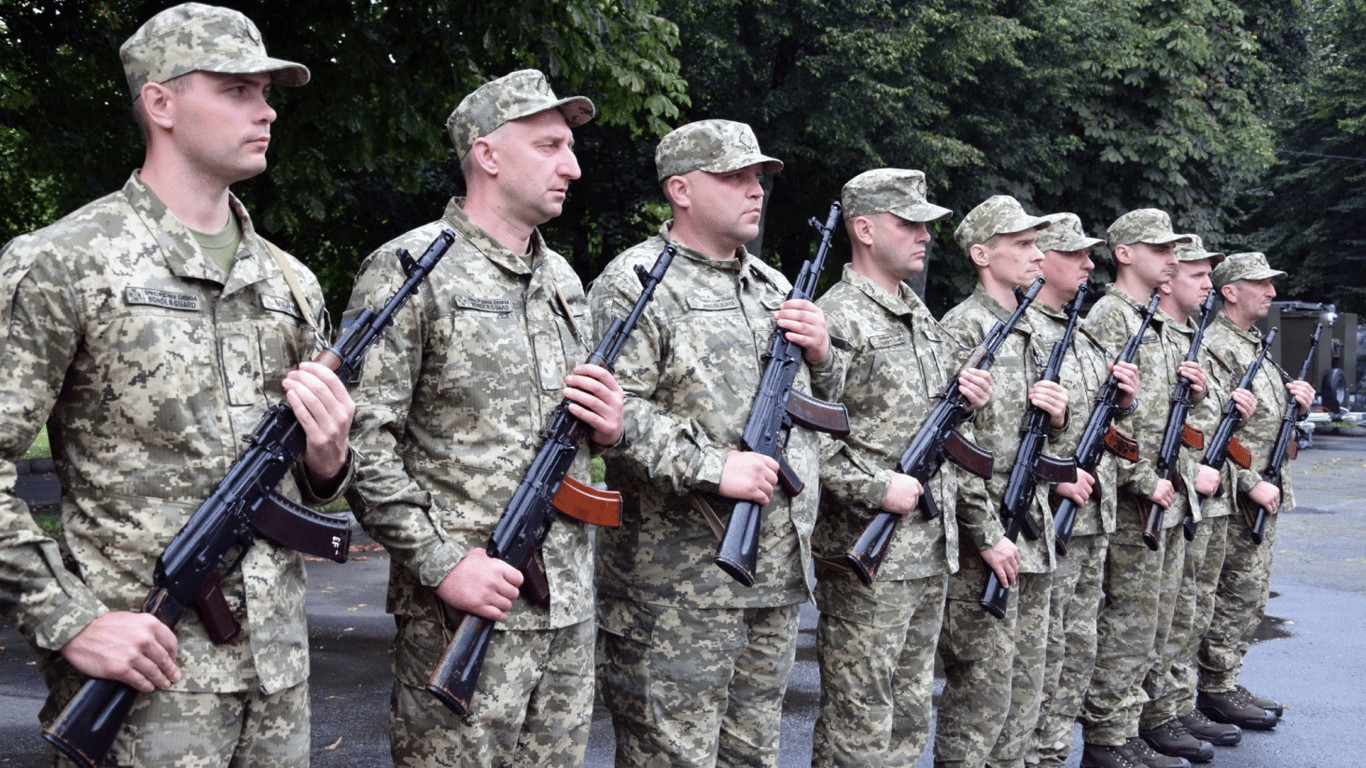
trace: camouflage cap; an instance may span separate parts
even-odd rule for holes
[[[1029,229],[1043,229],[1051,226],[1048,219],[1027,214],[1020,203],[1012,196],[998,195],[989,198],[967,214],[954,233],[954,239],[965,255],[969,254],[971,246],[983,243],[996,235],[1020,232]]]
[[[185,3],[167,9],[153,16],[122,44],[119,51],[132,97],[136,101],[143,85],[150,82],[159,83],[196,71],[239,74],[270,73],[274,84],[300,87],[310,80],[310,71],[301,64],[267,56],[260,32],[254,23],[239,11],[197,3]]]
[[[711,119],[686,124],[667,134],[658,145],[655,156],[659,180],[697,170],[713,173],[724,173],[761,163],[765,173],[776,173],[782,170],[783,162],[760,153],[758,142],[751,128],[746,124],[727,120]]]
[[[1216,289],[1221,288],[1225,285],[1244,279],[1257,280],[1287,276],[1286,272],[1274,269],[1270,267],[1264,254],[1260,252],[1244,252],[1230,255],[1215,268],[1211,276]]]
[[[1176,258],[1180,262],[1188,262],[1206,259],[1211,260],[1211,266],[1216,266],[1225,260],[1225,254],[1218,252],[1209,252],[1204,249],[1202,237],[1194,234],[1189,234],[1190,241],[1176,246],[1175,251]]]
[[[1173,233],[1170,218],[1167,213],[1158,209],[1147,208],[1131,211],[1119,217],[1107,230],[1110,246],[1140,244],[1162,245],[1189,241],[1189,235]]]
[[[927,186],[924,173],[920,171],[891,168],[868,170],[844,184],[841,197],[844,218],[888,212],[908,221],[922,223],[940,220],[952,216],[952,210],[929,203],[926,198]]]
[[[506,123],[554,108],[560,111],[571,129],[590,121],[597,114],[592,101],[586,97],[576,96],[560,99],[556,97],[544,75],[539,70],[528,69],[517,71],[483,84],[464,98],[448,118],[446,125],[459,159],[463,160],[477,139],[491,133]]]
[[[1046,215],[1043,218],[1050,222],[1050,226],[1040,235],[1037,246],[1041,251],[1076,252],[1104,243],[1104,240],[1086,235],[1080,219],[1076,214],[1064,212]]]

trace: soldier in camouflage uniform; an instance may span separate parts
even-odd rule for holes
[[[1047,487],[1038,485],[1028,512],[1042,532],[1038,540],[1008,540],[999,512],[1005,484],[1014,461],[1027,402],[1048,412],[1052,440],[1067,423],[1068,392],[1057,383],[1040,380],[1047,351],[1036,339],[1032,321],[1025,316],[1001,346],[992,369],[995,396],[974,415],[975,432],[982,448],[994,451],[993,475],[986,483],[986,495],[974,493],[971,485],[960,486],[957,511],[959,526],[959,570],[949,577],[944,623],[938,646],[947,676],[937,720],[934,750],[936,766],[1022,765],[1027,742],[1038,719],[1048,622],[1048,604],[1054,544],[1047,513]],[[1048,220],[1028,215],[1014,198],[995,195],[972,210],[955,231],[955,240],[977,272],[979,282],[972,296],[945,314],[941,325],[965,347],[979,344],[997,322],[1006,320],[1017,306],[1011,288],[1030,286],[1039,275],[1043,255],[1036,246],[1039,230],[1049,226]],[[997,620],[980,603],[990,570],[1012,588],[1005,617]]]
[[[1294,509],[1295,503],[1288,473],[1283,473],[1278,485],[1262,480],[1260,473],[1275,439],[1288,392],[1295,396],[1303,416],[1310,406],[1316,393],[1306,381],[1294,381],[1275,365],[1267,361],[1254,379],[1252,391],[1259,405],[1238,436],[1254,456],[1253,471],[1238,473],[1235,499],[1239,508],[1231,514],[1228,524],[1225,558],[1216,589],[1214,616],[1198,651],[1199,677],[1197,705],[1211,719],[1258,730],[1272,727],[1278,722],[1282,707],[1272,700],[1254,696],[1237,682],[1250,639],[1263,616],[1268,596],[1277,514],[1268,514],[1263,543],[1254,544],[1248,534],[1257,504],[1271,511]],[[1239,379],[1261,348],[1261,335],[1253,323],[1266,315],[1275,292],[1273,280],[1286,274],[1269,267],[1262,253],[1234,253],[1214,270],[1213,281],[1225,301],[1219,316],[1211,323],[1206,342],[1216,363]]]
[[[553,522],[537,557],[549,581],[549,605],[537,605],[518,595],[523,575],[513,566],[487,555],[484,546],[541,445],[540,432],[563,397],[571,398],[571,413],[585,419],[594,445],[611,445],[620,438],[621,390],[605,368],[576,364],[587,356],[592,332],[581,283],[564,258],[547,248],[536,227],[560,213],[569,183],[580,175],[571,130],[595,116],[592,103],[584,97],[557,99],[541,72],[523,69],[485,84],[464,98],[446,122],[466,181],[468,197],[451,199],[442,218],[390,241],[367,258],[356,281],[348,316],[392,293],[405,276],[394,253],[400,247],[419,253],[445,228],[457,233],[454,244],[368,357],[358,394],[356,442],[370,455],[348,497],[366,529],[392,555],[387,606],[398,626],[391,653],[395,681],[391,703],[391,752],[398,768],[458,765],[578,766],[585,754],[593,700],[593,598],[588,525],[562,516]],[[448,608],[497,621],[466,722],[423,689],[450,639],[444,622]],[[587,483],[589,450],[577,457],[570,476]]]
[[[1157,477],[1155,464],[1178,375],[1191,380],[1191,400],[1198,404],[1205,395],[1205,373],[1197,362],[1183,362],[1191,340],[1175,332],[1176,322],[1158,307],[1134,361],[1144,373],[1144,394],[1129,421],[1140,448],[1140,461],[1120,467],[1115,531],[1111,534],[1103,583],[1105,598],[1097,622],[1098,641],[1095,669],[1081,712],[1085,749],[1081,764],[1090,768],[1137,765],[1156,767],[1189,765],[1185,758],[1172,758],[1155,752],[1138,735],[1140,713],[1147,696],[1142,686],[1154,648],[1164,647],[1184,561],[1184,539],[1179,529],[1196,489],[1196,455],[1187,447],[1179,451],[1175,482]],[[1141,209],[1121,215],[1107,230],[1118,268],[1117,280],[1089,312],[1086,325],[1108,348],[1119,349],[1136,331],[1152,290],[1172,279],[1177,264],[1173,245],[1190,239],[1172,232],[1168,215],[1157,209]],[[1149,550],[1140,537],[1152,504],[1162,504],[1166,510],[1157,553]],[[1211,491],[1217,482],[1217,472],[1206,475]]]
[[[795,656],[799,605],[809,599],[810,537],[818,505],[819,445],[815,432],[793,427],[785,449],[786,459],[808,488],[795,498],[777,486],[777,463],[760,454],[735,450],[758,386],[775,321],[805,353],[794,387],[821,397],[838,396],[839,357],[830,353],[823,313],[808,301],[783,301],[791,286],[782,274],[745,250],[744,244],[756,236],[763,199],[762,174],[780,171],[782,162],[761,154],[750,127],[730,121],[706,120],[685,125],[664,137],[656,151],[657,172],[674,215],[655,236],[617,255],[591,287],[590,301],[599,330],[628,311],[641,290],[633,266],[649,267],[669,242],[678,245],[677,257],[622,352],[616,370],[626,394],[624,442],[606,455],[607,482],[624,495],[622,527],[597,532],[599,684],[614,723],[617,766],[769,766],[776,765],[782,697]],[[740,498],[763,504],[755,585],[742,586],[713,563],[725,516]]]
[[[273,403],[288,398],[309,438],[304,459],[280,490],[311,505],[333,498],[349,479],[351,399],[333,373],[309,360],[317,350],[314,326],[326,327],[320,286],[306,267],[262,240],[229,185],[263,172],[273,113],[265,98],[272,84],[302,86],[310,75],[303,65],[267,57],[255,24],[236,11],[189,3],[158,13],[120,48],[138,122],[147,141],[144,164],[122,187],[45,228],[11,241],[0,254],[0,527],[0,592],[5,593],[4,612],[38,652],[50,695],[39,717],[49,723],[88,676],[119,680],[147,694],[138,697],[104,764],[123,766],[217,765],[306,766],[309,758],[308,649],[301,555],[260,537],[221,585],[242,631],[235,639],[215,646],[195,610],[185,612],[174,632],[140,609],[149,592],[156,558],[239,455],[245,439]],[[44,537],[16,496],[13,465],[46,421],[63,492],[61,543]],[[303,292],[297,300],[281,269],[296,272]]]
[[[946,335],[904,280],[924,269],[930,235],[926,224],[953,215],[950,210],[928,203],[923,172],[885,168],[863,173],[846,183],[842,195],[844,223],[852,245],[852,263],[845,267],[841,281],[820,299],[833,343],[848,359],[843,398],[852,427],[849,437],[828,441],[821,469],[821,510],[811,542],[817,558],[817,655],[821,673],[821,705],[814,731],[813,766],[869,767],[916,764],[929,739],[935,644],[942,624],[947,572],[957,569],[957,526],[952,524],[959,481],[983,482],[946,464],[927,484],[942,513],[928,522],[915,508],[923,490],[918,480],[892,471],[965,350]],[[866,587],[849,569],[843,556],[877,510],[902,515],[874,583]],[[965,368],[958,387],[974,409],[985,403],[990,389],[989,373]]]
[[[1073,726],[1093,670],[1096,646],[1096,609],[1101,599],[1101,584],[1109,535],[1115,528],[1118,458],[1106,450],[1092,474],[1080,469],[1078,483],[1056,485],[1050,501],[1055,508],[1065,496],[1078,504],[1076,520],[1066,555],[1058,559],[1052,582],[1043,699],[1038,723],[1026,755],[1026,765],[1062,766],[1067,761],[1073,738]],[[1040,343],[1048,350],[1062,338],[1068,318],[1061,308],[1086,286],[1094,266],[1089,250],[1105,241],[1087,236],[1076,214],[1061,213],[1045,216],[1051,225],[1040,234],[1038,246],[1044,253],[1042,272],[1047,281],[1027,315]],[[1074,333],[1071,352],[1065,357],[1061,380],[1068,382],[1078,407],[1061,438],[1058,456],[1072,456],[1090,417],[1087,410],[1114,370],[1120,387],[1119,412],[1112,423],[1121,431],[1133,409],[1139,374],[1133,363],[1112,363],[1115,351],[1105,349],[1087,329],[1079,326]]]

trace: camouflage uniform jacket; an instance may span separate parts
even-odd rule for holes
[[[1020,431],[1028,401],[1028,391],[1042,375],[1047,355],[1033,328],[1033,323],[1027,313],[1003,343],[990,369],[993,381],[992,398],[974,415],[974,428],[979,446],[994,453],[993,474],[987,482],[985,496],[960,491],[957,514],[963,536],[981,553],[996,543],[1006,534],[1000,515],[1005,487],[1020,443]],[[997,301],[979,284],[970,297],[946,313],[940,323],[960,344],[970,347],[980,344],[996,323],[1007,321],[1012,313]],[[1023,573],[1049,573],[1055,568],[1052,518],[1047,513],[1047,484],[1041,483],[1036,486],[1030,513],[1042,534],[1034,541],[1021,534],[1017,540]],[[1050,439],[1045,451],[1056,456],[1059,431],[1050,429]]]
[[[785,451],[786,459],[807,487],[795,498],[778,488],[763,511],[755,586],[745,588],[713,563],[719,539],[694,505],[700,498],[725,522],[736,502],[717,495],[726,455],[737,447],[761,378],[776,313],[791,287],[781,273],[740,249],[732,260],[716,260],[679,243],[678,254],[618,360],[616,376],[625,393],[623,444],[605,454],[608,484],[624,495],[622,527],[597,532],[597,587],[605,593],[637,601],[690,609],[762,607],[795,604],[809,599],[810,539],[819,500],[819,442],[815,432],[793,427]],[[650,267],[670,240],[667,221],[658,235],[623,252],[608,265],[590,288],[590,302],[601,333],[614,317],[625,317],[641,290],[632,266]],[[833,350],[826,360],[798,371],[795,388],[825,398],[838,396],[839,355]]]
[[[1120,462],[1118,482],[1128,493],[1133,504],[1126,510],[1121,506],[1116,525],[1122,529],[1141,529],[1144,525],[1158,479],[1156,471],[1157,454],[1171,409],[1171,398],[1177,379],[1177,369],[1189,350],[1190,336],[1176,331],[1178,323],[1159,308],[1153,317],[1133,361],[1139,368],[1142,378],[1137,408],[1127,421],[1139,446],[1139,459],[1136,463]],[[1138,329],[1146,302],[1141,303],[1112,284],[1089,312],[1084,325],[1108,348],[1120,349]],[[1172,480],[1178,491],[1163,520],[1164,529],[1181,524],[1189,503],[1195,501],[1194,479],[1199,454],[1184,446],[1179,451],[1177,471]],[[1194,403],[1191,412],[1199,410],[1200,404]]]
[[[1064,358],[1061,381],[1069,391],[1069,409],[1072,415],[1055,448],[1057,458],[1068,458],[1073,456],[1095,405],[1095,398],[1110,377],[1108,366],[1114,357],[1094,335],[1079,323],[1074,333],[1071,350]],[[1104,449],[1095,470],[1096,486],[1086,504],[1078,510],[1073,535],[1093,535],[1114,532],[1119,459],[1110,451]],[[1049,354],[1065,332],[1067,317],[1063,311],[1035,300],[1027,314],[1039,345]],[[1118,412],[1111,423],[1118,431],[1125,433],[1128,429],[1126,416]]]
[[[1237,383],[1237,377],[1232,377],[1217,364],[1210,353],[1208,328],[1198,359],[1206,373],[1207,387],[1206,396],[1199,402],[1193,404],[1187,419],[1188,425],[1202,432],[1206,441],[1210,440],[1217,429],[1222,417],[1222,411],[1229,398],[1229,393]],[[1224,488],[1224,492],[1206,500],[1204,506],[1200,509],[1198,495],[1195,499],[1198,520],[1226,516],[1231,512],[1229,489],[1234,487],[1236,472],[1246,472],[1231,460],[1227,460],[1221,472],[1221,482]],[[1172,323],[1172,331],[1181,338],[1187,349],[1194,336],[1199,319],[1198,314],[1189,319],[1186,325]],[[1197,464],[1205,453],[1203,449],[1192,454]],[[1238,437],[1240,433],[1235,431],[1234,436]],[[1216,320],[1211,320],[1211,327]]]
[[[12,240],[0,256],[0,313],[7,335],[0,346],[0,488],[0,586],[5,614],[38,650],[55,651],[106,610],[139,610],[150,591],[156,559],[241,452],[245,440],[270,405],[283,399],[283,376],[315,351],[315,338],[274,259],[235,197],[229,203],[242,228],[242,244],[230,275],[205,256],[189,231],[134,173],[124,187],[77,210],[49,227]],[[186,610],[176,629],[182,691],[282,690],[308,678],[308,643],[304,611],[304,568],[299,554],[260,537],[222,586],[243,630],[238,640],[215,647],[194,610]],[[71,556],[66,567],[56,545],[36,529],[24,504],[13,495],[14,464],[46,420],[62,487],[63,550]],[[298,468],[280,490],[306,503],[317,503]],[[291,262],[317,312],[323,305],[317,280],[298,261]]]
[[[1286,403],[1287,393],[1284,384],[1292,378],[1272,362],[1268,356],[1252,383],[1251,392],[1257,398],[1258,406],[1249,421],[1235,434],[1253,455],[1251,469],[1236,468],[1235,479],[1239,493],[1247,494],[1261,479],[1261,472],[1265,467],[1279,430]],[[1262,333],[1255,325],[1249,330],[1240,329],[1221,311],[1208,328],[1205,343],[1222,377],[1228,378],[1230,388],[1236,385],[1262,348]],[[1293,490],[1288,472],[1283,471],[1281,479],[1282,511],[1289,511],[1295,507]]]
[[[826,440],[821,472],[822,498],[812,544],[818,557],[841,559],[885,501],[891,472],[941,394],[957,360],[967,352],[943,331],[920,299],[903,283],[895,296],[846,264],[841,280],[817,302],[825,314],[832,341],[847,361],[842,400],[849,412],[852,433],[843,438]],[[982,481],[946,462],[926,486],[943,513],[928,522],[917,509],[899,523],[878,576],[879,581],[911,580],[958,570],[958,529],[944,520],[953,521],[959,482],[964,478]],[[971,439],[970,423],[959,427]]]
[[[436,618],[434,590],[470,549],[485,547],[500,517],[536,455],[551,412],[561,402],[565,375],[589,355],[584,346],[591,332],[581,281],[563,258],[532,233],[532,265],[500,244],[467,217],[458,199],[450,201],[442,219],[410,231],[373,252],[361,266],[346,315],[386,302],[405,278],[394,251],[401,247],[420,254],[446,227],[457,232],[454,244],[369,354],[355,398],[358,404],[352,438],[368,456],[348,497],[364,528],[392,555],[387,610],[402,615]],[[590,619],[593,614],[592,571],[587,525],[558,514],[541,548],[540,558],[550,582],[549,610],[518,599],[500,629],[555,629]],[[570,475],[588,483],[588,453],[584,449]]]

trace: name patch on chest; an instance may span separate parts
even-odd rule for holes
[[[715,298],[689,297],[687,301],[689,308],[696,311],[723,311],[739,309],[740,305],[738,299],[733,297]]]
[[[261,303],[263,308],[269,311],[279,312],[290,315],[298,319],[303,320],[303,316],[297,305],[293,300],[275,296],[262,294],[261,297]]]
[[[512,301],[505,299],[494,299],[457,295],[452,298],[457,308],[488,312],[508,314],[513,311]]]
[[[151,288],[134,287],[128,286],[125,290],[125,302],[129,305],[144,305],[184,311],[202,311],[201,297],[197,295],[177,293]]]
[[[893,333],[874,336],[869,338],[868,342],[870,347],[874,349],[881,349],[905,344],[908,340],[907,336],[902,333]]]

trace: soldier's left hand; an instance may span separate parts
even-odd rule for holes
[[[1139,372],[1137,366],[1130,362],[1112,362],[1108,367],[1115,378],[1121,394],[1116,403],[1120,409],[1126,409],[1130,407],[1137,395],[1139,384]]]
[[[288,373],[282,384],[287,399],[306,435],[307,443],[304,460],[309,473],[309,480],[316,487],[323,487],[336,480],[344,469],[348,455],[348,435],[355,410],[355,405],[347,389],[333,371],[318,363],[308,361],[302,363],[297,369]]]
[[[1073,483],[1059,483],[1055,488],[1056,493],[1075,502],[1079,506],[1084,505],[1093,492],[1095,479],[1092,474],[1078,467],[1077,472],[1077,481]]]
[[[562,393],[569,401],[569,412],[583,421],[589,428],[592,442],[604,446],[614,446],[621,440],[623,428],[623,393],[612,373],[602,367],[585,363],[576,366],[565,380],[566,386]]]
[[[1030,403],[1048,413],[1050,418],[1050,426],[1056,429],[1062,427],[1066,423],[1068,399],[1068,394],[1066,389],[1056,382],[1045,380],[1039,380],[1031,388],[1028,395]]]
[[[1250,499],[1273,515],[1279,509],[1281,501],[1281,493],[1279,488],[1272,483],[1262,480],[1257,483],[1247,494]]]
[[[823,311],[810,301],[796,299],[783,302],[775,316],[778,327],[786,331],[786,339],[803,347],[803,358],[809,363],[817,363],[823,361],[828,356],[830,344]]]
[[[964,368],[959,374],[959,392],[967,399],[969,406],[972,410],[977,410],[984,406],[989,400],[991,395],[993,382],[989,371],[975,368]]]
[[[1239,428],[1246,424],[1255,411],[1258,403],[1257,398],[1250,391],[1239,388],[1229,394],[1234,403],[1240,417],[1238,425]]]
[[[1195,485],[1196,492],[1206,497],[1212,497],[1217,493],[1221,479],[1219,471],[1205,464],[1199,464]]]
[[[1302,417],[1308,413],[1314,399],[1316,392],[1313,386],[1302,380],[1297,380],[1286,383],[1286,389],[1294,396],[1299,408],[1299,414]]]
[[[1203,399],[1206,392],[1206,375],[1202,368],[1195,361],[1184,361],[1178,366],[1177,373],[1191,382],[1191,396],[1193,402]]]

